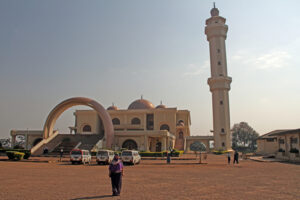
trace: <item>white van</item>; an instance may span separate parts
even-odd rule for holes
[[[97,163],[100,164],[110,164],[114,157],[114,151],[108,150],[100,150],[97,152],[96,159]]]
[[[79,163],[84,163],[82,164],[89,163],[90,165],[91,161],[91,155],[89,151],[88,150],[74,149],[70,152],[70,160],[72,164]]]
[[[128,163],[133,165],[135,164],[139,164],[141,159],[140,155],[139,155],[138,151],[130,150],[124,150],[123,152],[122,150],[121,158],[123,162],[124,163]]]

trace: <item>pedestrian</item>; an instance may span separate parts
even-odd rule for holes
[[[48,154],[48,150],[49,151],[47,146],[46,145],[43,149],[43,153],[44,155]]]
[[[63,148],[61,148],[60,151],[60,163],[62,161],[63,153]]]
[[[231,159],[231,155],[229,151],[227,154],[228,164],[230,164]]]
[[[235,151],[234,155],[234,159],[233,164],[237,163],[238,164],[239,163],[238,159],[239,155],[237,151]]]
[[[124,175],[123,168],[123,164],[121,160],[120,159],[118,154],[115,154],[113,159],[110,165],[109,166],[109,176],[111,179],[112,191],[112,195],[115,196],[119,196],[121,192],[122,182],[122,176]]]

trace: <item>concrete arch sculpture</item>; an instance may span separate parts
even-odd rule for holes
[[[106,148],[112,148],[113,143],[114,139],[114,130],[111,118],[110,116],[104,107],[96,101],[88,98],[82,97],[74,97],[63,101],[53,108],[53,109],[49,114],[45,123],[43,131],[43,135],[44,139],[46,139],[53,134],[53,129],[56,122],[56,121],[62,113],[71,107],[79,105],[83,105],[88,106],[92,108],[97,112],[103,123],[106,139]]]

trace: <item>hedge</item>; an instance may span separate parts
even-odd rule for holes
[[[6,153],[7,155],[10,160],[22,160],[24,157],[25,153],[14,151],[6,151]]]
[[[224,151],[221,150],[217,151],[213,151],[213,153],[219,155],[224,154],[230,152],[228,151]]]
[[[165,157],[167,156],[167,152],[166,151],[164,152],[139,152],[140,156],[143,157]],[[173,157],[178,157],[183,154],[183,151],[174,151],[170,153],[169,154]]]
[[[15,152],[19,152],[24,153],[24,157],[22,158],[27,159],[31,156],[31,151],[30,150],[18,149],[1,149],[0,153],[1,152],[2,153],[4,153],[8,151]]]

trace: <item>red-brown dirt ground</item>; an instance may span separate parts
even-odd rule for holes
[[[257,200],[262,199],[300,199],[300,165],[274,162],[258,162],[247,160],[242,160],[239,165],[227,165],[225,155],[213,155],[209,154],[205,164],[197,164],[197,160],[173,160],[171,165],[167,165],[165,160],[142,160],[141,164],[133,166],[125,166],[125,173],[123,179],[123,185],[121,197],[111,197],[111,191],[110,180],[108,176],[107,166],[99,166],[94,163],[90,165],[72,165],[64,157],[64,162],[46,162],[47,160],[56,161],[58,158],[39,158],[35,157],[23,162],[5,161],[6,157],[1,157],[0,166],[0,200],[43,199],[55,200],[60,199],[75,200],[94,199],[122,199],[126,200],[137,199],[141,200],[146,199],[152,200],[183,199],[253,199]]]

